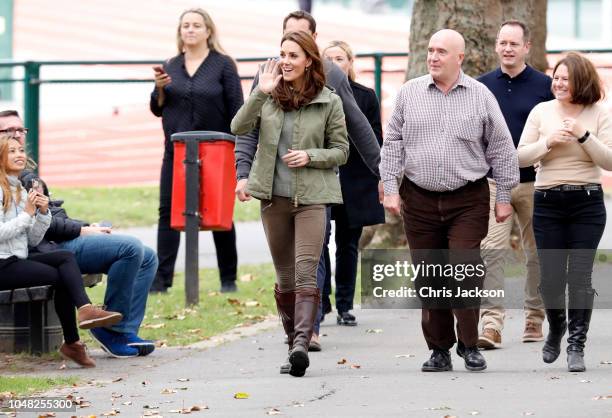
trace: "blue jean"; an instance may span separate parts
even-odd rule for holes
[[[136,238],[124,235],[110,234],[86,235],[60,243],[61,247],[74,253],[81,272],[85,274],[103,273],[107,275],[107,285],[104,302],[108,310],[122,313],[123,317],[122,321],[112,327],[114,331],[125,333],[137,333],[144,316],[149,289],[154,279],[158,263],[156,254],[153,250],[145,246]]]

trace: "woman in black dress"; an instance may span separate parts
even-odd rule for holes
[[[164,292],[172,285],[175,264],[181,233],[170,228],[170,219],[174,149],[170,139],[173,133],[188,131],[203,130],[230,133],[230,122],[243,103],[243,94],[236,66],[232,58],[225,54],[219,43],[216,27],[208,13],[200,8],[186,10],[181,14],[177,31],[178,55],[170,59],[162,66],[155,66],[155,87],[151,95],[150,107],[153,114],[161,117],[165,138],[165,148],[161,171],[159,216],[157,246],[159,266],[151,291]],[[221,282],[221,292],[236,291],[237,254],[235,230],[233,224],[231,231],[213,231]]]

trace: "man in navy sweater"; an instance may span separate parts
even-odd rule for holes
[[[554,99],[551,90],[551,78],[526,64],[526,60],[530,47],[530,31],[523,22],[512,20],[503,23],[498,33],[495,49],[500,61],[500,67],[478,78],[496,97],[511,134],[516,148],[529,113],[538,103]],[[525,327],[522,340],[526,342],[543,341],[542,324],[544,317],[543,304],[538,292],[539,278],[539,268],[532,222],[535,169],[531,168],[520,168],[520,184],[512,190],[511,204],[519,224],[523,249],[525,250],[527,274],[525,288],[524,310],[525,314]],[[504,256],[509,252],[512,227],[514,216],[501,223],[496,223],[493,210],[496,192],[495,182],[489,178],[491,197],[491,211],[488,234],[482,242],[483,257],[487,265],[487,274],[484,286],[488,288],[503,289],[503,268]],[[484,349],[500,348],[505,314],[503,301],[496,299],[483,300],[481,308],[482,333],[479,337],[478,346]]]

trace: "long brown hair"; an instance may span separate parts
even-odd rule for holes
[[[553,77],[560,65],[566,65],[569,77],[569,86],[572,97],[571,103],[588,106],[601,100],[605,95],[601,80],[595,67],[591,61],[582,55],[576,52],[569,52],[566,56],[557,62],[553,70]]]
[[[186,14],[191,13],[199,14],[203,19],[205,25],[209,32],[209,37],[207,41],[208,48],[221,54],[226,55],[226,53],[220,44],[216,27],[210,15],[204,10],[200,8],[193,8],[185,10],[180,16],[177,31],[177,44],[178,54],[182,54],[184,51],[184,43],[181,38],[181,31],[182,19]]]
[[[296,32],[289,32],[284,35],[281,40],[281,45],[286,41],[292,41],[298,44],[307,56],[312,62],[309,68],[304,72],[304,79],[301,88],[298,90],[293,89],[291,83],[287,82],[282,78],[273,92],[272,95],[275,101],[284,111],[295,110],[312,101],[321,91],[325,85],[325,75],[320,55],[316,44],[313,38],[308,33],[301,31]]]
[[[8,211],[13,197],[10,187],[7,170],[8,164],[8,153],[10,140],[19,143],[19,141],[10,135],[2,134],[0,137],[0,188],[2,191],[3,196],[2,207],[5,213]],[[21,193],[20,184],[17,187],[17,192],[15,198],[16,204],[19,204]]]

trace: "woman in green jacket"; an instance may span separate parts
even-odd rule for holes
[[[231,122],[232,133],[243,135],[258,127],[259,131],[258,149],[248,177],[247,193],[242,200],[248,200],[252,196],[261,200],[261,216],[277,275],[275,298],[284,329],[289,338],[289,351],[290,375],[303,376],[309,364],[308,348],[318,307],[320,296],[316,281],[316,271],[323,244],[325,229],[325,205],[343,202],[336,168],[347,161],[349,148],[344,115],[340,98],[325,86],[325,75],[317,47],[311,36],[304,32],[289,32],[282,37],[279,61],[269,60],[259,71],[259,84]]]

